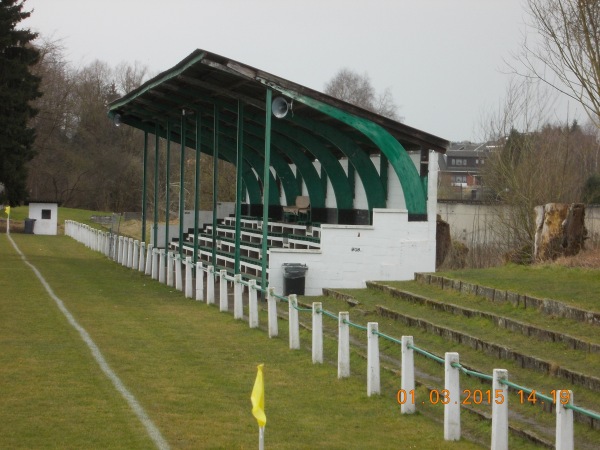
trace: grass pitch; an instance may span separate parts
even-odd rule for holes
[[[145,409],[172,448],[199,448],[248,449],[257,447],[257,424],[250,412],[250,395],[258,363],[265,363],[266,415],[266,447],[275,449],[454,448],[477,448],[467,441],[443,442],[443,426],[420,415],[400,416],[398,406],[386,395],[367,398],[364,372],[356,370],[351,378],[339,381],[333,364],[313,365],[309,351],[289,351],[285,332],[280,338],[270,339],[263,329],[249,329],[247,324],[200,302],[186,300],[181,293],[111,261],[64,236],[11,235],[30,262],[36,266],[79,323],[86,329],[110,365]],[[84,343],[4,236],[0,236],[0,384],[2,391],[0,406],[0,448],[84,448],[143,449],[153,447],[141,424],[95,362]]]

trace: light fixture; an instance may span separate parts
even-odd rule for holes
[[[114,115],[113,120],[115,126],[118,127],[121,125],[121,115],[117,113],[117,114]]]

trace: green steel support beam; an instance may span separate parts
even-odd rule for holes
[[[332,117],[352,127],[363,134],[376,145],[387,158],[397,175],[402,186],[408,211],[414,214],[427,214],[427,192],[416,168],[405,150],[400,143],[381,126],[366,119],[361,118],[302,94],[278,86],[274,86],[271,82],[270,87],[297,101]]]
[[[143,164],[142,197],[142,223],[141,238],[142,242],[146,242],[146,233],[147,211],[147,171],[148,149],[148,132],[144,130]]]
[[[364,151],[351,139],[333,127],[323,124],[317,124],[313,121],[308,120],[299,115],[295,115],[289,120],[314,134],[329,142],[336,147],[348,157],[348,167],[353,166],[360,178],[366,194],[368,205],[370,211],[374,208],[385,208],[386,204],[385,194],[381,184],[378,172],[368,154]],[[352,195],[354,199],[354,180],[351,181]],[[333,178],[331,174],[329,178]]]
[[[185,173],[186,127],[186,111],[183,109],[181,120],[181,134],[182,138],[181,141],[180,164],[180,183],[179,206],[179,254],[181,258],[183,255],[183,236],[185,205],[184,177]]]
[[[356,197],[355,174],[355,168],[353,164],[352,164],[350,160],[348,160],[348,180],[351,187],[351,191],[354,199]]]
[[[261,260],[262,264],[261,277],[261,286],[263,290],[267,288],[267,270],[268,248],[267,244],[268,236],[268,214],[269,206],[268,202],[269,194],[270,168],[270,154],[271,150],[270,146],[271,136],[271,121],[272,111],[271,107],[272,101],[272,90],[268,88],[266,92],[265,109],[265,140],[264,174],[263,205],[263,218],[262,225],[263,229],[262,248],[262,255]]]
[[[331,181],[336,200],[337,209],[353,209],[353,201],[347,177],[345,172],[339,161],[335,158],[322,142],[309,133],[297,128],[288,125],[282,124],[279,131],[286,134],[288,138],[297,143],[306,149],[318,159]]]
[[[317,208],[325,208],[325,193],[322,188],[320,177],[312,162],[302,150],[305,146],[298,142],[288,138],[288,129],[292,129],[278,120],[272,126],[272,149],[274,144],[276,150],[290,158],[296,167],[300,169],[300,174],[304,178],[312,207]],[[254,124],[250,126],[246,124],[246,129],[252,131],[253,135],[259,138],[264,126],[264,117],[255,115],[248,115]],[[291,199],[287,199],[289,205],[294,205],[295,198]],[[312,148],[320,155],[322,151],[327,150]],[[301,184],[297,191],[301,192]],[[318,145],[323,148],[323,143]],[[285,128],[282,131],[281,127]]]
[[[212,235],[212,265],[216,267],[216,251],[217,229],[217,216],[218,184],[218,174],[219,144],[219,115],[220,113],[218,104],[214,104],[213,109],[214,113],[213,118],[214,118],[213,131],[213,198],[212,207],[213,205]]]
[[[251,204],[260,204],[262,195],[257,176],[247,164],[244,165],[242,174]],[[222,158],[224,160],[234,165],[236,164],[236,157],[235,148],[221,144],[219,154]],[[214,135],[211,128],[202,127],[202,133],[206,135],[201,139],[205,142],[214,141]],[[214,157],[213,149],[209,145],[205,145],[201,152]]]
[[[200,172],[201,152],[201,115],[200,110],[196,110],[195,115],[196,122],[195,123],[195,179],[194,183],[195,187],[194,200],[194,242],[193,261],[195,265],[198,261],[198,243],[199,221],[198,212],[200,208],[200,189],[201,185],[200,182],[201,170]]]
[[[170,177],[171,169],[170,165],[171,161],[171,124],[170,120],[167,120],[166,133],[166,196],[165,219],[165,246],[166,250],[170,241],[169,229],[170,223]]]
[[[322,188],[326,193],[327,191],[327,187],[328,183],[327,182],[328,178],[327,175],[327,171],[324,166],[325,165],[321,165],[320,170],[320,176],[321,180]],[[348,192],[351,192],[351,188],[349,184],[348,185]]]
[[[158,174],[159,156],[159,144],[160,140],[159,133],[159,127],[157,123],[155,126],[155,150],[154,173],[154,211],[153,232],[154,230],[153,239],[153,247],[157,249],[158,239],[158,207],[159,209],[158,200],[159,178]]]
[[[387,201],[389,188],[388,183],[388,169],[389,165],[387,157],[382,153],[380,155],[380,168],[379,172],[381,183],[385,193],[386,199]]]
[[[234,266],[234,274],[240,274],[240,263],[241,253],[240,249],[241,239],[241,212],[242,190],[242,179],[244,144],[244,104],[240,101],[238,101],[238,112],[237,135],[237,148],[236,171],[236,192],[235,215],[235,243]]]

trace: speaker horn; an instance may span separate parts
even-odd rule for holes
[[[275,117],[280,119],[285,117],[291,108],[291,104],[286,101],[286,99],[280,96],[275,98],[272,103],[272,112]]]

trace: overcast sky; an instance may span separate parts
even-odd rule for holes
[[[24,24],[45,36],[61,39],[69,61],[78,67],[99,59],[114,67],[121,62],[139,62],[147,66],[153,75],[170,68],[197,48],[211,51],[320,91],[341,67],[347,67],[360,73],[367,73],[378,92],[390,87],[406,124],[452,141],[483,139],[480,124],[483,111],[497,106],[509,82],[504,61],[518,51],[526,18],[521,0],[139,0],[26,0],[25,7],[35,11]]]

